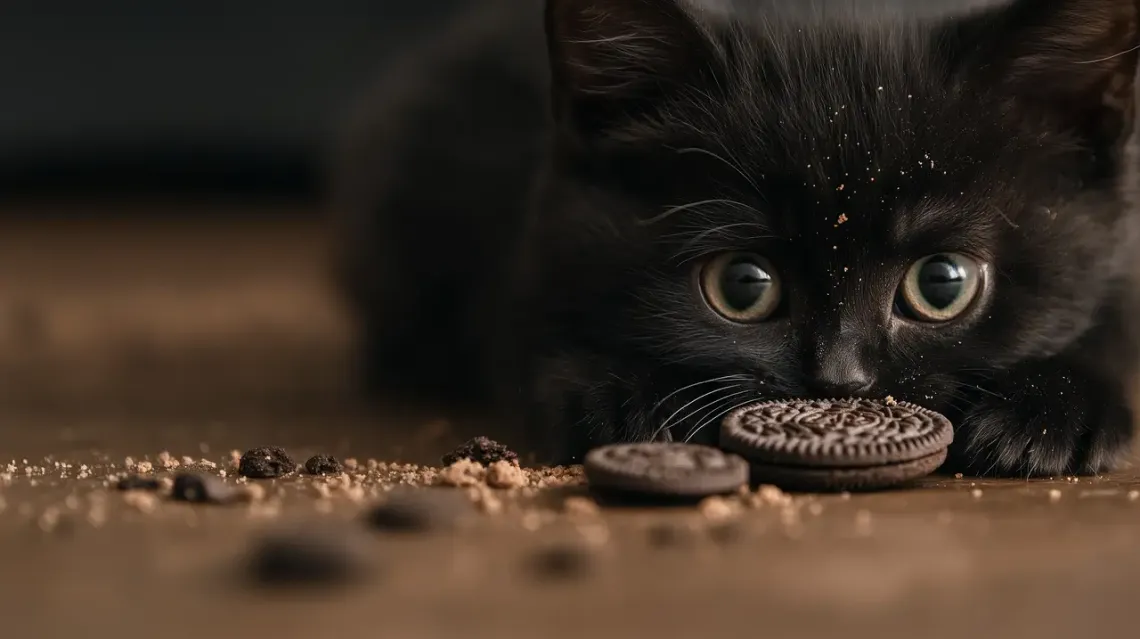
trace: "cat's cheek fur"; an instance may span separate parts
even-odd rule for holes
[[[1112,381],[1099,379],[1073,369],[1057,357],[1047,361],[1027,363],[1012,369],[996,384],[987,385],[987,393],[979,397],[958,421],[950,458],[945,469],[974,475],[1031,477],[1070,474],[1094,474],[1116,469],[1128,457],[1133,437],[1133,415],[1127,399]]]

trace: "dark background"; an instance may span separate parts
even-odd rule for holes
[[[469,0],[325,0],[5,0],[0,3],[0,198],[127,193],[261,195],[317,200],[319,162],[339,113],[368,86],[380,68],[433,24],[440,24]]]

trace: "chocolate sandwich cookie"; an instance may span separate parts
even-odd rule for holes
[[[953,439],[953,430],[949,421],[940,414],[907,402],[886,402],[864,399],[771,401],[745,406],[729,414],[722,423],[719,445],[726,450],[742,455],[752,463],[752,482],[774,484],[785,488],[807,490],[874,490],[901,484],[930,474],[942,464]]]
[[[711,447],[692,444],[648,442],[609,445],[592,450],[584,459],[584,472],[592,490],[614,497],[688,500],[732,492],[747,484],[749,475],[748,463],[740,457]]]

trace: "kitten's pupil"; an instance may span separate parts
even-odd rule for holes
[[[738,311],[746,311],[762,299],[765,293],[771,284],[772,278],[762,267],[746,258],[743,258],[730,264],[724,269],[720,284],[721,293],[725,302],[732,308]]]
[[[928,261],[922,266],[918,275],[918,281],[919,289],[926,302],[936,309],[942,310],[951,306],[961,295],[965,281],[968,275],[963,267],[946,256],[936,256]]]

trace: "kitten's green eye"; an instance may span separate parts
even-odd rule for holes
[[[741,323],[753,323],[765,320],[778,308],[781,295],[780,282],[772,265],[764,258],[751,253],[733,252],[720,255],[704,264],[700,272],[700,286],[707,303],[719,314],[729,320]]]
[[[912,319],[925,322],[944,322],[953,319],[965,311],[978,293],[980,278],[980,268],[975,260],[959,254],[947,253],[925,257],[911,266],[899,288],[896,305],[901,313]]]

